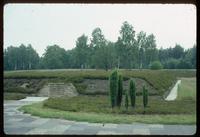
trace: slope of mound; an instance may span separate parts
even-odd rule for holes
[[[17,79],[36,79],[55,78],[64,79],[65,81],[69,81],[73,83],[75,83],[83,80],[84,79],[103,79],[108,80],[109,75],[112,71],[98,70],[88,70],[90,71],[84,70],[62,70],[56,71],[52,70],[40,71],[34,70],[30,70],[28,71],[10,71],[4,72],[4,79],[8,79],[12,78]],[[196,75],[196,70],[189,70],[191,71],[185,70],[156,70],[158,71],[150,70],[120,70],[120,71],[125,79],[131,78],[132,77],[136,78],[140,78],[144,80],[150,84],[153,88],[158,91],[161,96],[165,91],[166,91],[170,90],[173,86],[175,83],[177,79],[177,77],[195,77]]]

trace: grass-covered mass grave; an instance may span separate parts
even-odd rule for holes
[[[44,84],[50,82],[55,82],[72,83],[80,95],[72,97],[67,96],[57,97],[51,97],[43,102],[24,106],[20,110],[26,113],[42,117],[61,118],[70,120],[107,123],[131,123],[136,122],[170,124],[192,124],[196,123],[196,70],[118,70],[118,72],[122,77],[122,82],[128,81],[124,84],[122,84],[121,96],[119,91],[120,87],[119,80],[117,82],[116,95],[111,92],[112,89],[111,84],[111,75],[113,71],[95,70],[33,70],[29,71],[4,71],[4,99],[17,99],[24,98],[27,96],[37,96],[37,94]],[[107,83],[106,92],[87,92],[87,84],[86,80],[107,80],[103,83]],[[181,83],[178,88],[178,95],[176,99],[172,101],[165,101],[164,99],[175,84],[178,79],[180,79]],[[144,91],[143,87],[145,87],[148,93],[147,96],[148,102],[144,106]],[[27,88],[20,87],[24,82],[29,84]],[[130,89],[130,81],[133,80],[134,86]]]

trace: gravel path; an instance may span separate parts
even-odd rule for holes
[[[167,101],[171,101],[176,99],[178,90],[178,85],[181,84],[181,80],[178,80],[175,85],[172,89],[169,94],[165,99]]]
[[[45,98],[38,98],[34,97],[36,98],[27,98],[23,100],[19,101],[4,101],[4,133],[7,134],[24,134],[28,135],[33,134],[48,134],[46,135],[54,134],[59,135],[57,134],[67,135],[71,134],[74,135],[78,134],[93,135],[103,135],[107,134],[111,135],[112,134],[116,135],[120,134],[123,135],[127,134],[132,135],[191,135],[195,133],[196,131],[196,125],[173,125],[151,124],[144,124],[140,123],[126,124],[105,124],[103,127],[103,124],[98,123],[78,122],[66,120],[59,119],[41,118],[29,115],[30,114],[24,114],[16,109],[24,105],[29,104],[47,99]]]

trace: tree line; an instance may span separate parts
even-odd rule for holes
[[[27,45],[22,44],[18,47],[10,46],[4,50],[4,70],[18,70],[41,69],[64,69],[68,68],[95,69],[106,69],[106,70],[114,68],[135,69],[148,69],[153,61],[159,61],[163,66],[163,68],[170,69],[196,69],[196,45],[191,48],[186,50],[177,43],[174,48],[168,48],[164,49],[162,48],[158,49],[156,44],[156,40],[153,34],[148,35],[143,31],[136,33],[132,25],[125,21],[122,25],[120,31],[120,35],[116,42],[112,42],[106,39],[102,32],[101,28],[96,28],[93,30],[91,39],[89,41],[88,37],[84,34],[77,38],[75,48],[70,50],[66,50],[58,45],[53,45],[49,46],[45,49],[45,53],[40,57],[30,44],[26,46]]]

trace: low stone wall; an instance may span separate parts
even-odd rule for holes
[[[55,97],[67,96],[71,97],[79,95],[78,94],[78,93],[72,83],[49,83],[45,85],[44,86],[44,87],[39,91],[38,96]]]
[[[84,79],[83,82],[79,83],[75,83],[75,85],[69,82],[70,83],[65,83],[65,81],[61,79],[4,79],[4,88],[13,87],[20,87],[32,90],[36,91],[35,92],[31,94],[28,95],[33,96],[51,97],[70,96],[74,96],[78,95],[78,93],[91,95],[92,94],[101,94],[105,95],[109,93],[109,80],[95,79]],[[152,87],[149,83],[142,79],[138,78],[131,78],[135,81],[136,87],[136,94],[142,94],[142,89],[143,85],[147,85],[146,86],[149,91],[149,95],[158,95],[158,94],[157,90]],[[129,80],[123,81],[123,86],[124,90],[128,90],[129,86]],[[77,85],[81,85],[85,88],[82,88],[83,92],[80,92],[77,86]]]

